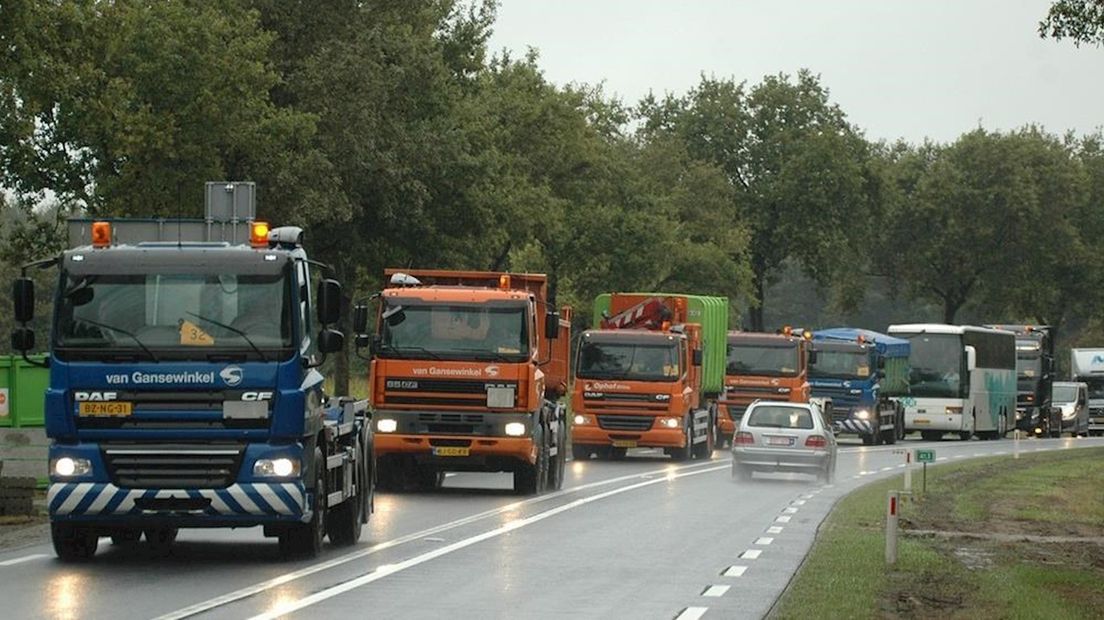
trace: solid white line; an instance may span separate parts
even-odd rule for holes
[[[34,554],[0,562],[0,566],[6,567],[15,565],[30,561],[50,557],[46,554]]]
[[[774,539],[773,537],[760,537],[752,544],[765,546],[773,543]]]
[[[735,566],[735,565],[727,568],[722,574],[722,576],[733,577],[741,577],[746,571],[748,567],[744,566]]]
[[[720,597],[724,595],[731,587],[727,585],[710,585],[702,594],[702,596],[707,597]]]
[[[759,549],[750,549],[747,550],[739,556],[742,559],[755,559],[759,558],[763,551]]]
[[[670,481],[679,478],[728,469],[728,464],[715,467],[683,472],[652,480],[646,480],[630,485],[613,489],[594,495],[574,500],[566,504],[513,521],[496,528],[397,563],[379,566],[373,571],[362,576],[315,593],[297,600],[285,602],[266,612],[253,616],[251,620],[272,620],[329,599],[344,593],[481,542],[492,539],[563,513],[603,499],[641,488]]]
[[[776,517],[775,522],[784,523],[789,523],[791,519],[791,516],[787,515],[784,515]]]
[[[939,457],[938,456],[937,461],[947,461],[948,459],[948,457]]]
[[[698,620],[708,611],[708,607],[686,607],[674,620]]]
[[[377,544],[363,550],[350,553],[291,572],[273,578],[160,616],[154,620],[181,620],[286,584],[295,580],[315,574],[380,552],[398,546],[482,520],[515,511],[523,507],[544,502],[595,488],[656,474],[670,474],[671,468],[665,468],[601,480],[512,503]],[[709,462],[679,466],[676,471],[695,469],[716,464],[715,460]]]
[[[766,532],[772,534],[778,534],[782,532],[784,528],[781,526],[772,526],[767,528]]]
[[[895,467],[899,468],[905,468],[906,466],[906,464],[900,464]]]

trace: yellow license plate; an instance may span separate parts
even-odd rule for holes
[[[133,410],[133,403],[129,402],[81,402],[79,405],[79,415],[84,416],[125,417],[131,415]]]
[[[637,441],[633,440],[614,440],[612,443],[613,447],[626,448],[633,448],[637,447]]]
[[[434,450],[434,456],[453,457],[465,457],[470,455],[470,447],[436,447]]]

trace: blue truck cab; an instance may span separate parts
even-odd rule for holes
[[[209,216],[206,220],[70,220],[70,248],[55,258],[29,266],[59,270],[48,356],[50,382],[46,395],[46,431],[50,440],[48,505],[54,548],[62,560],[84,560],[94,556],[100,535],[118,544],[136,543],[144,534],[149,544],[163,548],[172,543],[179,527],[263,527],[266,535],[278,538],[284,556],[317,555],[325,535],[335,544],[355,543],[371,510],[372,440],[366,402],[325,397],[318,365],[325,353],[341,349],[344,336],[328,327],[338,320],[340,287],[333,279],[313,282],[300,228],[274,228],[252,220],[221,222]],[[13,287],[17,320],[24,324],[12,337],[24,354],[34,346],[34,333],[25,326],[33,313],[33,280],[23,277]],[[241,189],[221,184],[231,194]]]
[[[892,444],[904,437],[904,411],[897,398],[906,395],[908,382],[908,362],[910,346],[907,341],[869,330],[853,328],[831,328],[813,332],[812,348],[816,352],[815,361],[810,367],[809,380],[813,397],[830,399],[833,425],[837,433],[859,435],[867,446],[882,443]]]

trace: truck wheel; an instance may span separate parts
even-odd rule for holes
[[[627,448],[621,447],[611,446],[609,448],[608,457],[612,460],[624,460],[627,455]]]
[[[938,431],[921,431],[921,436],[922,440],[927,441],[939,441],[941,438],[943,433]]]
[[[543,490],[543,484],[547,481],[548,463],[548,451],[544,445],[543,434],[539,427],[535,432],[533,439],[538,447],[538,451],[536,463],[532,464],[524,462],[514,471],[513,480],[514,493],[522,495],[530,495],[538,493]]]
[[[146,542],[149,548],[155,555],[164,556],[168,554],[177,537],[179,529],[172,527],[159,527],[144,530]]]
[[[357,464],[354,477],[357,495],[346,499],[327,513],[326,517],[325,528],[331,543],[340,546],[347,546],[355,544],[361,536],[364,513],[366,508],[365,500],[368,488],[365,482],[365,473],[362,459]]]
[[[435,469],[431,467],[417,465],[414,469],[414,480],[418,489],[422,491],[431,491],[439,489],[442,485],[444,480],[444,472]]]
[[[397,463],[389,456],[385,456],[378,459],[376,464],[377,472],[377,488],[384,491],[395,492],[401,490],[401,473]]]
[[[325,465],[321,450],[316,447],[312,469],[314,477],[312,518],[308,523],[298,523],[289,527],[279,535],[278,541],[281,554],[286,558],[302,557],[307,558],[316,557],[321,551],[325,530],[326,512],[325,508],[326,492],[324,469]]]
[[[893,445],[897,442],[898,431],[896,421],[896,416],[895,413],[893,419],[894,421],[894,426],[881,432],[882,442],[887,445]]]
[[[719,423],[714,427],[714,448],[724,450],[728,445],[729,438],[726,437]]]
[[[137,544],[140,540],[142,536],[142,530],[135,528],[125,528],[117,531],[111,535],[112,544],[116,546],[131,546]]]
[[[572,456],[574,461],[588,461],[592,453],[592,448],[586,445],[572,444]]]
[[[673,460],[681,462],[687,461],[691,459],[693,455],[692,432],[692,421],[690,421],[684,430],[685,440],[685,446],[680,448],[670,448]]]
[[[875,444],[875,436],[872,434],[862,434],[861,437],[863,445],[870,446]]]
[[[973,433],[969,432],[965,432],[965,431],[959,433],[960,440],[965,441],[969,441]]]
[[[567,454],[565,444],[567,433],[566,424],[563,420],[558,423],[558,439],[557,452],[556,456],[551,459],[549,472],[548,489],[553,491],[561,489],[564,483]]]
[[[64,562],[80,562],[92,559],[96,552],[98,545],[98,536],[93,532],[85,528],[75,525],[60,523],[51,523],[51,536],[54,549],[59,559]]]

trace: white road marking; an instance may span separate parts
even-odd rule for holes
[[[789,523],[791,519],[791,516],[787,515],[784,515],[776,517],[775,522],[784,523]]]
[[[686,607],[674,620],[699,620],[708,611],[708,607]]]
[[[948,459],[948,457],[939,457],[938,456],[937,461],[947,461]]]
[[[710,585],[702,594],[702,596],[707,597],[720,597],[724,595],[731,587],[727,585]]]
[[[30,561],[50,557],[46,554],[34,554],[0,562],[0,566],[6,567],[15,565]]]
[[[803,495],[802,494],[801,499],[809,500],[807,499],[812,499],[815,493],[811,493],[809,494]]]
[[[773,543],[774,539],[773,537],[760,537],[752,544],[758,545],[765,546],[769,545]]]
[[[154,620],[181,620],[286,584],[295,580],[315,574],[407,543],[421,540],[425,537],[517,510],[523,507],[548,501],[583,491],[654,474],[670,474],[671,468],[666,468],[642,473],[631,474],[598,481],[520,501],[472,515],[374,545],[366,549],[350,553],[294,571],[276,577],[160,616]],[[696,469],[716,464],[716,461],[677,466],[676,471]],[[714,471],[720,468],[714,467],[708,471]],[[730,462],[730,458],[721,462]]]
[[[1005,455],[1008,453],[1005,451],[996,451],[998,452],[994,452],[993,455]]]
[[[778,534],[782,532],[784,528],[781,526],[772,526],[767,528],[766,532],[772,534]]]
[[[444,542],[445,540],[444,538],[438,537],[427,537],[423,539],[423,540],[427,542]]]
[[[792,504],[790,505],[799,506],[805,505],[806,501],[807,500],[796,500],[790,503]]]
[[[783,509],[783,513],[789,514],[793,514],[797,512],[798,512],[798,508],[794,507],[788,507]]]
[[[496,528],[397,563],[379,566],[372,572],[296,600],[288,600],[263,613],[253,616],[251,620],[272,620],[329,599],[344,593],[481,542],[495,538],[563,513],[609,497],[679,478],[729,469],[728,464],[715,467],[669,474],[666,478],[643,481],[572,501],[566,504],[513,521]]]
[[[882,473],[883,472],[890,471],[894,468],[891,466],[888,466],[881,468]]]
[[[758,559],[762,553],[762,550],[758,549],[750,549],[747,550],[739,556],[742,559]]]
[[[899,468],[905,468],[906,466],[906,464],[900,464],[895,467]]]
[[[744,566],[735,566],[735,565],[727,568],[722,574],[723,576],[730,577],[741,577],[746,571],[748,567]]]

